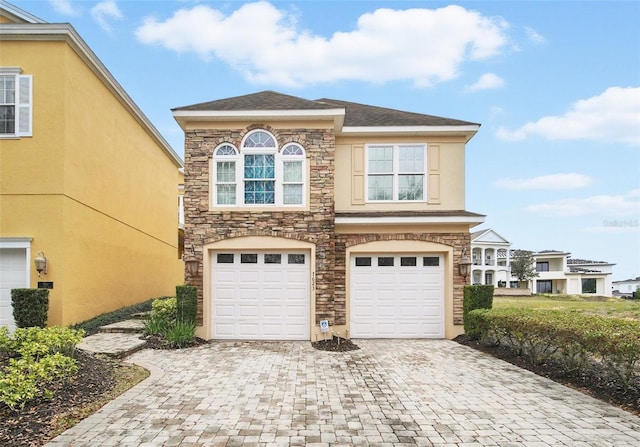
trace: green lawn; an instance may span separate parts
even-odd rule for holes
[[[570,295],[535,295],[530,297],[500,296],[494,297],[493,302],[493,308],[508,308],[512,307],[541,309],[576,310],[598,315],[621,318],[640,320],[640,301],[601,297],[586,297]]]

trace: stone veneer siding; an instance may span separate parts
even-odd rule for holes
[[[437,243],[453,247],[454,264],[453,275],[453,324],[459,325],[463,323],[463,290],[466,283],[465,278],[459,274],[458,263],[465,246],[470,253],[470,234],[466,233],[390,233],[386,234],[340,234],[336,236],[335,281],[336,325],[350,324],[346,320],[346,262],[346,249],[364,243],[381,241],[406,240],[413,240]]]
[[[186,283],[198,287],[198,324],[203,324],[203,246],[219,240],[247,236],[274,236],[310,242],[316,245],[316,323],[323,319],[335,321],[334,309],[335,231],[334,190],[335,134],[331,129],[273,129],[266,125],[257,124],[236,130],[199,130],[187,131],[185,137],[185,185],[184,202],[185,224],[185,252],[188,253],[192,245],[199,263],[199,272],[192,277],[186,272]],[[272,133],[277,138],[278,148],[289,142],[297,142],[305,149],[309,174],[308,194],[310,211],[252,211],[247,207],[238,207],[237,211],[217,211],[209,209],[210,174],[209,167],[214,149],[223,143],[230,143],[239,148],[242,139],[250,130],[263,129]],[[344,316],[345,310],[341,309],[337,312]]]

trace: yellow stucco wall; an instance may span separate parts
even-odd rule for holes
[[[0,140],[0,237],[32,237],[30,287],[36,287],[38,280],[55,282],[50,294],[49,324],[71,324],[105,312],[161,295],[173,295],[177,284],[183,283],[183,263],[178,259],[177,165],[69,45],[60,41],[3,41],[0,56],[0,66],[19,66],[25,74],[33,74],[33,137]],[[46,277],[38,278],[32,260],[40,250],[45,251],[50,267]]]

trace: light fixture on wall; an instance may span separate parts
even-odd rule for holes
[[[460,275],[464,277],[465,281],[470,273],[472,263],[470,258],[466,255],[466,247],[463,247],[463,249],[461,257],[458,264],[459,270]]]
[[[42,251],[39,251],[37,256],[34,260],[35,267],[39,277],[43,274],[47,274],[48,259],[47,259]]]
[[[188,254],[186,250],[184,251],[183,257],[187,271],[191,276],[195,276],[198,272],[199,266],[199,262],[196,256],[193,244]]]

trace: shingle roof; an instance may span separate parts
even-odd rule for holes
[[[261,92],[174,108],[173,111],[200,111],[204,112],[249,111],[317,110],[326,110],[345,109],[344,125],[356,127],[413,126],[466,126],[471,125],[478,126],[478,124],[459,120],[392,109],[326,98],[313,101],[273,91],[263,91]]]
[[[264,91],[256,93],[223,99],[191,105],[172,109],[172,110],[189,111],[225,111],[248,110],[314,110],[335,109],[336,105],[331,105],[305,99],[272,91]]]
[[[477,125],[479,124],[459,120],[398,110],[332,99],[325,98],[317,100],[318,102],[346,108],[344,125],[356,127],[363,126],[445,126]]]

